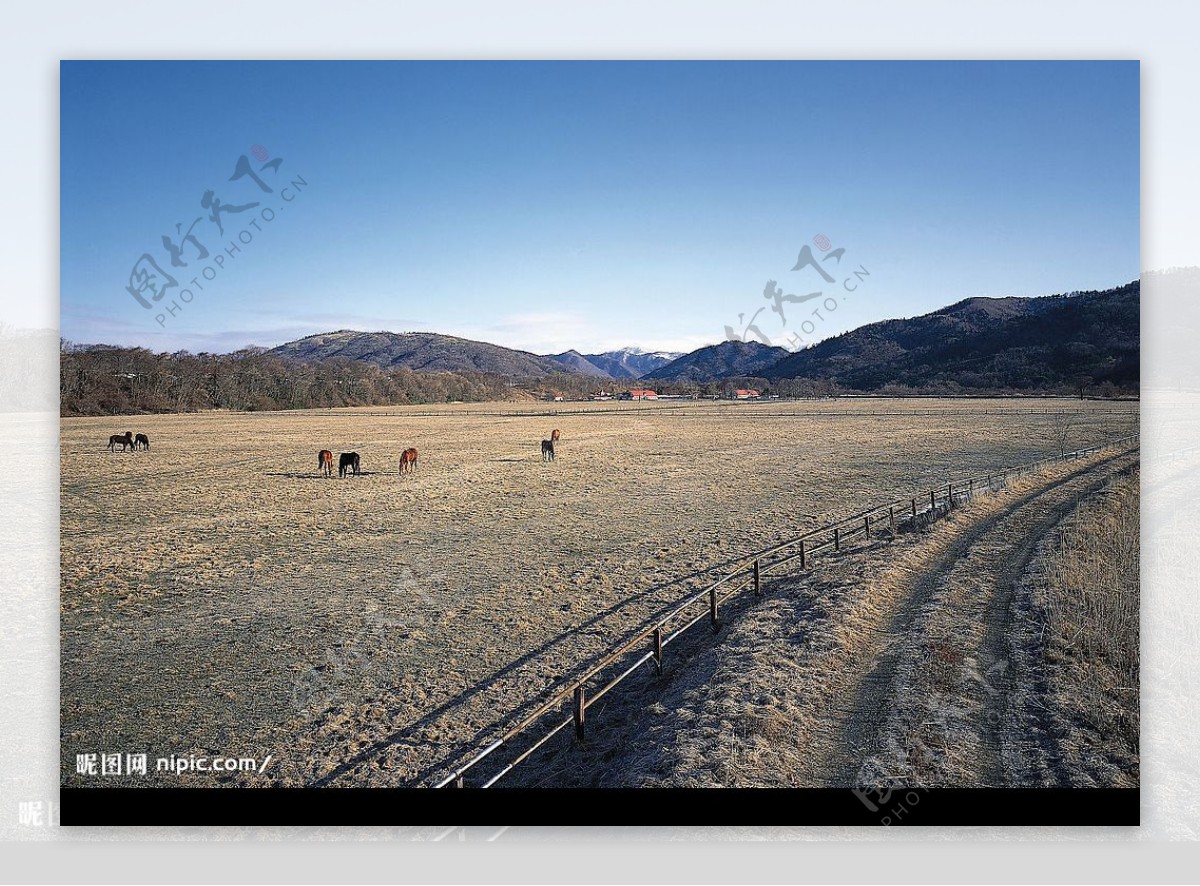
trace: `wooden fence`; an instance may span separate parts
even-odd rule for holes
[[[874,531],[895,534],[900,525],[935,519],[975,493],[993,490],[1014,478],[1026,475],[1053,463],[1087,457],[1103,449],[1124,446],[1132,448],[1140,435],[1134,434],[1099,445],[938,486],[912,496],[895,499],[828,524],[742,558],[739,567],[681,602],[672,611],[645,627],[590,666],[584,674],[551,694],[546,700],[434,785],[435,789],[449,786],[466,787],[466,774],[503,748],[512,748],[515,739],[529,731],[557,708],[567,705],[570,713],[550,724],[531,744],[478,785],[484,789],[493,785],[565,729],[572,727],[578,739],[584,737],[588,708],[650,661],[661,675],[665,649],[696,625],[706,621],[714,632],[720,628],[721,605],[736,595],[748,591],[759,597],[762,593],[762,576],[795,562],[804,570],[815,555],[839,550],[858,535],[868,540]],[[602,680],[608,670],[630,656],[636,656],[612,676]]]
[[[624,415],[652,415],[676,418],[706,418],[734,414],[741,418],[831,418],[960,416],[964,415],[1025,416],[1037,415],[1052,416],[1063,414],[1076,416],[1109,415],[1136,415],[1136,409],[1040,408],[926,409],[902,410],[898,409],[792,410],[780,409],[781,405],[762,401],[714,401],[712,406],[699,408],[693,403],[663,403],[651,406],[568,408],[509,410],[484,410],[406,409],[402,411],[381,411],[352,407],[332,409],[288,410],[241,413],[245,417],[288,417],[303,418],[312,416],[353,418],[368,417],[424,418],[441,417],[468,418],[541,418],[561,416]],[[756,407],[770,406],[772,411]]]

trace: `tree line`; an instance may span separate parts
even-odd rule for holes
[[[253,411],[502,400],[513,397],[513,384],[498,376],[479,373],[420,372],[404,368],[387,370],[373,364],[340,358],[304,364],[274,356],[259,348],[249,348],[228,354],[156,353],[144,348],[75,345],[64,340],[60,344],[60,411],[63,416],[189,412],[211,409]]]

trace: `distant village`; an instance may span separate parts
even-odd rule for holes
[[[695,400],[717,400],[721,399],[742,400],[779,399],[777,395],[763,395],[758,389],[735,389],[725,395],[692,393],[684,394],[662,394],[650,388],[633,388],[623,391],[597,391],[589,393],[585,398],[570,398],[559,392],[554,392],[545,396],[546,401],[563,402],[569,399],[585,399],[589,401],[624,401],[639,400],[662,401]]]

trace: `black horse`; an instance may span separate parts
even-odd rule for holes
[[[541,451],[543,461],[555,461],[555,448],[552,440],[543,440],[541,443]]]
[[[340,453],[339,464],[339,477],[345,477],[349,468],[355,476],[360,474],[360,457],[358,453],[354,452]]]
[[[136,435],[134,446],[134,449],[144,448],[146,450],[150,450],[150,442],[148,436],[142,433]]]
[[[111,435],[107,448],[113,451],[116,445],[121,445],[123,451],[134,446],[134,438],[133,433],[128,431],[123,435]]]

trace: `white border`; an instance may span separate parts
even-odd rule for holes
[[[8,211],[0,214],[6,273],[0,292],[0,321],[20,327],[57,326],[58,59],[71,58],[1134,58],[1143,60],[1143,268],[1200,264],[1200,242],[1189,224],[1200,189],[1194,161],[1198,119],[1190,103],[1200,76],[1194,15],[1184,4],[1007,2],[986,5],[923,1],[802,4],[778,2],[507,2],[402,3],[223,0],[199,4],[69,2],[9,5],[0,34],[0,85],[7,121],[0,147]],[[371,835],[379,842],[352,841],[362,833],[259,831],[228,843],[232,835],[212,828],[175,833],[173,843],[133,843],[152,835],[136,831],[38,832],[47,842],[6,846],[0,875],[32,882],[82,878],[97,882],[257,880],[287,882],[474,879],[529,882],[800,880],[928,882],[1046,879],[1100,882],[1187,878],[1195,870],[1193,846],[1147,844],[1188,834],[1149,826],[1136,833],[919,830],[865,833],[840,845],[782,842],[848,838],[846,831],[668,831],[622,838],[619,852],[601,852],[594,842],[621,839],[617,833],[516,833],[498,842],[409,843],[420,829],[392,829]],[[26,753],[34,770],[49,761],[44,791],[51,798],[57,785],[57,462],[48,457],[43,468],[26,472],[19,495],[36,497],[38,519],[14,530],[4,564],[4,594],[29,594],[25,610],[39,616],[35,627],[13,640],[38,653],[37,704],[14,713],[10,702],[0,714],[0,754]],[[1155,341],[1176,317],[1146,306],[1142,351],[1167,365],[1173,357]],[[1156,722],[1148,709],[1144,731],[1158,730],[1196,759],[1192,722]],[[1169,814],[1176,823],[1195,816],[1197,795],[1175,795]],[[1153,569],[1143,576],[1148,610],[1155,598]],[[1148,611],[1144,647],[1154,648],[1153,612]],[[1157,802],[1148,782],[1145,803]]]

